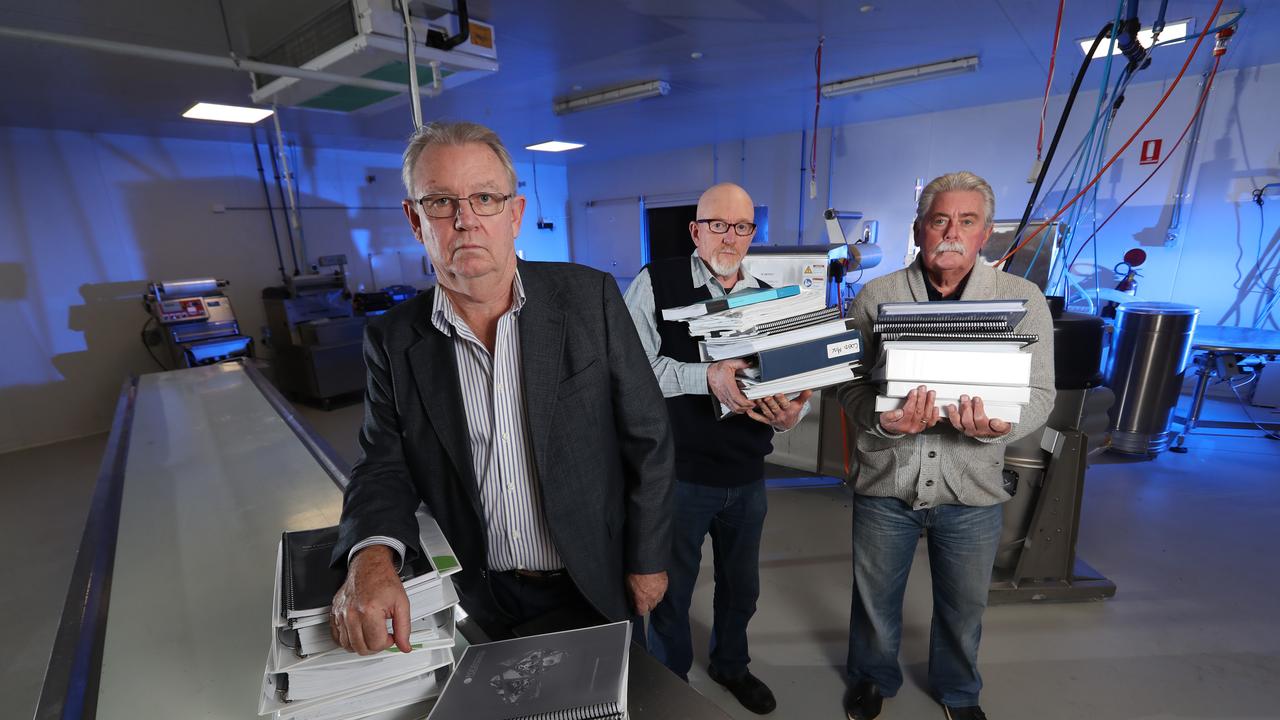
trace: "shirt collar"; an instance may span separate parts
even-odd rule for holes
[[[446,335],[452,335],[454,330],[460,325],[465,325],[443,288],[438,285],[433,295],[433,302],[431,318],[432,324],[441,332]],[[513,301],[508,313],[518,314],[525,303],[526,297],[519,269],[517,267],[513,280]]]
[[[708,287],[715,291],[718,287],[722,292],[723,289],[703,260],[698,256],[696,248],[691,256],[691,274],[693,287]],[[733,291],[745,288],[749,289],[760,287],[758,280],[747,271],[745,265],[739,268],[740,279],[734,286]]]

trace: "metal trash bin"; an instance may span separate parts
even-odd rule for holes
[[[1161,302],[1134,302],[1121,305],[1116,311],[1116,330],[1106,370],[1107,383],[1118,399],[1112,410],[1111,450],[1118,453],[1151,457],[1168,448],[1174,434],[1171,429],[1173,412],[1179,396],[1199,309],[1190,305]]]

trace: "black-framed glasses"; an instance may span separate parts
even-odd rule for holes
[[[696,223],[705,223],[711,232],[717,234],[726,234],[732,228],[735,234],[742,237],[749,236],[756,231],[757,224],[748,222],[730,223],[724,220],[716,219],[697,219]]]
[[[492,216],[501,213],[505,207],[505,202],[513,196],[500,193],[488,192],[477,192],[463,198],[444,194],[433,194],[424,196],[414,201],[422,207],[428,217],[440,219],[456,217],[459,211],[461,199],[467,200],[473,213],[479,216]]]

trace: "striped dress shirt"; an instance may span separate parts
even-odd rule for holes
[[[563,569],[563,562],[553,544],[541,502],[524,401],[518,317],[526,298],[518,270],[515,275],[512,307],[499,318],[494,351],[490,353],[453,306],[444,290],[438,286],[434,294],[431,321],[437,330],[454,338],[454,349],[462,395],[474,473],[478,484],[487,535],[487,565],[492,571]],[[376,536],[359,543],[348,556],[371,544],[388,544],[403,557],[404,547],[392,538]]]

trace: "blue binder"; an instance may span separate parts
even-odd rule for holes
[[[863,349],[861,334],[856,330],[848,330],[840,333],[796,344],[761,351],[757,356],[761,382],[765,382],[824,368],[861,360]]]

